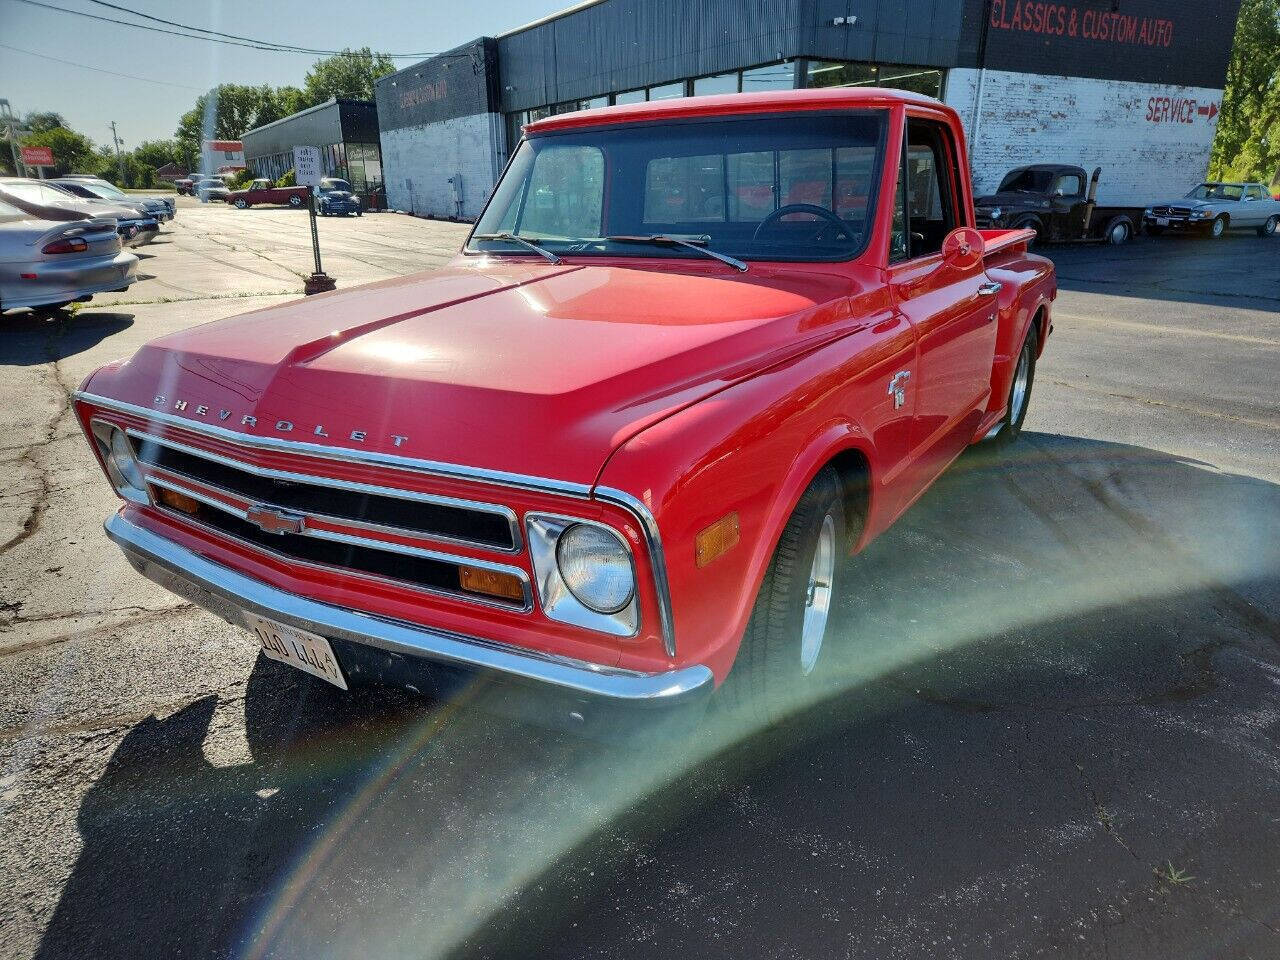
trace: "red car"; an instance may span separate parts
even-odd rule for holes
[[[269,179],[254,179],[247,188],[230,191],[226,197],[226,202],[240,209],[245,209],[256,204],[268,204],[285,205],[297,208],[305,206],[307,202],[308,188],[304,186],[275,187]]]
[[[892,523],[969,444],[1015,441],[1021,428],[1057,289],[1051,262],[1027,252],[1028,231],[976,230],[961,121],[950,107],[911,92],[840,88],[661,101],[562,115],[532,123],[463,250],[447,268],[285,304],[171,334],[92,374],[75,397],[79,420],[123,504],[106,529],[140,573],[255,633],[264,653],[344,687],[352,677],[389,676],[417,686],[450,666],[540,685],[544,701],[580,720],[602,703],[676,704],[729,683],[765,719],[832,687],[828,613],[854,555]],[[800,175],[805,199],[757,213],[760,181],[782,199]]]

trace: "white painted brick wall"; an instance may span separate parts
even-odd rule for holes
[[[380,132],[381,148],[388,203],[391,209],[407,211],[419,215],[472,220],[479,216],[500,172],[498,157],[502,149],[503,126],[500,114],[479,114],[421,126]],[[461,185],[462,209],[458,211],[449,177],[459,178]]]
[[[959,112],[967,131],[976,195],[994,191],[1005,171],[1029,163],[1061,162],[1077,165],[1089,172],[1100,165],[1099,204],[1137,206],[1184,193],[1205,177],[1217,120],[1198,112],[1198,108],[1221,107],[1222,90],[1218,89],[955,68],[948,72],[945,101]],[[1184,105],[1181,120],[1168,116],[1180,101],[1195,101]],[[1160,123],[1147,118],[1154,105],[1159,108]],[[980,110],[976,105],[980,72],[982,76]]]

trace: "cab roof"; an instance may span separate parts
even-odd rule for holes
[[[928,107],[947,114],[958,123],[959,118],[952,109],[934,98],[909,91],[887,88],[859,87],[793,90],[680,98],[590,109],[557,115],[528,123],[523,129],[530,135],[581,127],[647,122],[669,119],[833,109],[888,108],[904,104]]]

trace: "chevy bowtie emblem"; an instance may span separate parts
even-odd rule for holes
[[[249,508],[246,512],[246,519],[266,532],[279,535],[300,533],[304,529],[305,521],[303,516],[270,507],[260,505]]]

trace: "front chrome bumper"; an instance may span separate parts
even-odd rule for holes
[[[106,533],[123,551],[131,564],[145,577],[238,626],[244,626],[240,611],[249,611],[325,636],[441,663],[495,672],[517,680],[546,684],[572,694],[642,705],[668,705],[708,692],[714,677],[704,664],[653,674],[591,664],[584,661],[516,648],[488,640],[382,618],[296,596],[229,569],[115,514],[105,522]]]

